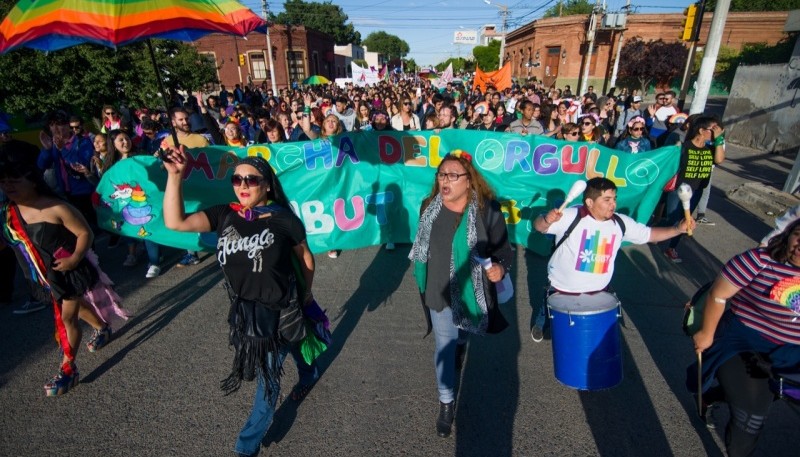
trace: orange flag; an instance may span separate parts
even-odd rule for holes
[[[486,92],[487,86],[494,86],[498,91],[502,91],[512,86],[511,73],[511,63],[507,62],[501,69],[491,72],[484,72],[476,67],[473,89],[480,88],[482,92]]]

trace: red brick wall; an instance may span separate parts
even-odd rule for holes
[[[241,82],[247,85],[250,76],[254,84],[259,85],[264,82],[270,87],[268,60],[266,53],[266,35],[261,33],[250,33],[246,39],[223,35],[215,34],[204,37],[194,43],[199,52],[213,54],[216,60],[220,82],[229,88]],[[278,88],[288,87],[290,83],[288,74],[287,51],[302,52],[304,73],[306,77],[317,74],[334,79],[333,39],[327,35],[301,26],[292,28],[290,33],[285,26],[275,25],[270,30],[270,39],[273,50],[275,78]],[[265,56],[265,63],[267,70],[265,79],[254,77],[251,54]],[[247,54],[245,66],[239,67],[238,54]]]

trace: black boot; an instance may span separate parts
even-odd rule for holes
[[[440,412],[436,424],[436,428],[438,436],[443,437],[448,437],[451,433],[451,429],[454,418],[454,402],[447,403],[447,404],[440,402]]]

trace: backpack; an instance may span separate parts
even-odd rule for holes
[[[562,237],[554,246],[550,254],[557,252],[556,251],[564,242],[570,235],[574,230],[580,221],[582,217],[579,210],[575,218],[571,223],[567,229]],[[623,237],[626,231],[626,227],[622,219],[618,214],[614,213],[613,215],[613,219],[620,227],[622,231]]]

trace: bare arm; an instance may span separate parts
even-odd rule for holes
[[[172,230],[188,232],[209,232],[211,228],[210,222],[205,213],[201,212],[194,213],[187,216],[185,212],[182,191],[182,178],[187,162],[183,145],[179,150],[173,148],[165,153],[170,162],[165,161],[164,166],[168,173],[168,177],[163,202],[163,211],[165,226]]]
[[[535,229],[539,232],[545,234],[547,233],[547,231],[552,224],[560,220],[562,216],[561,212],[554,208],[545,214],[541,214],[535,219],[534,224]]]
[[[688,228],[694,229],[697,226],[693,218],[681,220],[680,223],[672,227],[652,227],[650,237],[648,241],[652,243],[655,243],[669,239],[682,234],[686,233]]]
[[[93,240],[93,234],[88,224],[81,213],[80,213],[73,207],[67,204],[56,204],[51,208],[64,227],[76,236],[76,246],[70,257],[58,259],[53,263],[53,270],[62,272],[73,270],[84,257],[86,253],[91,247]]]
[[[718,324],[725,310],[725,302],[737,293],[740,289],[721,275],[719,275],[710,290],[706,299],[702,327],[693,337],[696,352],[701,352],[712,345],[715,332]]]
[[[306,297],[304,297],[303,303],[306,304],[310,302],[313,298],[312,289],[315,266],[315,261],[313,255],[309,249],[306,241],[305,240],[293,248],[296,255],[300,262],[300,266],[302,271],[306,286]]]

